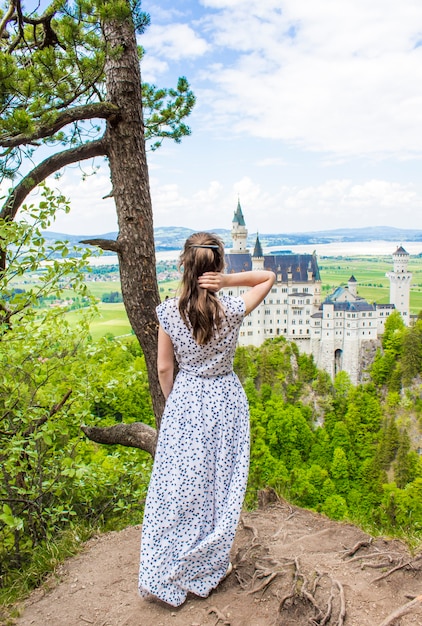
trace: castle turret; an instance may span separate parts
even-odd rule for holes
[[[261,244],[259,238],[258,233],[257,235],[254,250],[252,257],[252,269],[256,270],[263,269],[264,269],[264,257]]]
[[[348,290],[351,295],[355,297],[357,296],[357,281],[353,275],[349,278],[347,285],[348,283]]]
[[[231,253],[247,253],[247,240],[248,232],[246,228],[245,222],[239,200],[238,201],[237,208],[234,214],[232,222],[232,230],[231,232],[233,244],[233,248],[231,249]]]
[[[410,284],[412,275],[407,269],[409,259],[409,255],[403,247],[399,246],[393,254],[393,271],[386,274],[390,281],[390,301],[401,314],[405,324],[409,326],[410,320]]]

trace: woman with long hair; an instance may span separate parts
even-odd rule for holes
[[[187,240],[179,261],[183,271],[180,297],[165,300],[156,308],[159,321],[158,350],[158,375],[166,403],[159,434],[154,465],[146,501],[142,533],[139,591],[142,597],[152,596],[175,606],[182,604],[189,592],[205,598],[231,570],[229,557],[240,515],[246,487],[249,463],[249,411],[244,391],[233,369],[233,360],[240,326],[244,317],[264,299],[274,283],[275,273],[263,270],[224,274],[224,249],[222,241],[213,233],[194,233]],[[239,297],[217,296],[222,287],[249,286],[245,293]],[[174,381],[174,357],[178,364],[178,372]]]

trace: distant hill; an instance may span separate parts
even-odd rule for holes
[[[380,240],[393,242],[399,244],[405,241],[422,242],[422,230],[402,229],[385,226],[375,227],[340,229],[304,232],[299,233],[259,234],[261,244],[265,247],[297,245],[304,244],[325,244],[337,242],[359,242]],[[180,250],[187,237],[195,231],[184,227],[156,227],[154,231],[155,243],[157,251],[174,250]],[[108,239],[116,239],[118,232],[112,232],[95,235],[71,235],[49,231],[45,231],[44,236],[50,240],[67,240],[71,243],[75,244],[85,239],[99,238]],[[227,247],[231,247],[231,231],[227,229],[216,228],[211,230],[221,237]],[[248,240],[248,244],[252,249],[256,238],[256,233],[250,233]]]

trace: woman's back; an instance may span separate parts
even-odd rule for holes
[[[158,307],[157,312],[160,323],[166,333],[170,336],[174,349],[175,356],[180,369],[196,376],[212,377],[232,372],[233,361],[239,329],[245,314],[245,304],[242,298],[234,298],[223,295],[220,300],[224,313],[222,324],[218,334],[206,344],[200,345],[194,339],[191,330],[182,319],[179,312],[177,298],[169,299],[165,301]]]

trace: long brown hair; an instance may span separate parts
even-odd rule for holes
[[[179,310],[182,318],[186,325],[191,328],[194,339],[200,345],[207,344],[218,332],[221,326],[223,315],[222,307],[218,298],[215,294],[199,286],[197,278],[206,272],[221,272],[224,268],[224,245],[220,238],[212,233],[200,232],[192,235],[187,239],[179,261],[179,267],[183,267],[183,273],[179,301]]]

